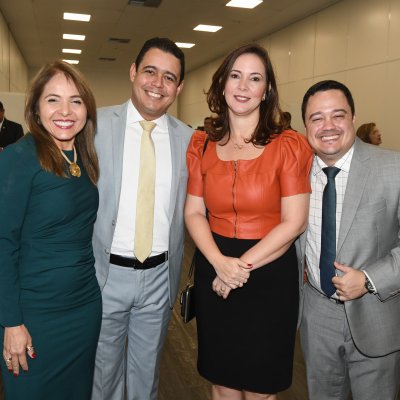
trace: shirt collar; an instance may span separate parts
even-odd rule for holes
[[[128,102],[127,115],[127,125],[133,125],[143,120],[143,118],[140,114],[139,112],[133,104],[131,100]],[[165,131],[169,130],[168,129],[167,118],[166,114],[163,114],[162,116],[152,121],[162,130]]]
[[[354,143],[349,150],[344,154],[342,158],[341,158],[333,165],[336,167],[347,173],[349,173],[352,159],[354,151]],[[327,167],[327,166],[318,155],[315,155],[313,165],[312,172],[315,176],[316,175],[322,172],[322,168]]]

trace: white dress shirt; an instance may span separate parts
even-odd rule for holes
[[[127,257],[134,257],[135,224],[136,218],[136,202],[138,185],[141,137],[143,130],[139,123],[143,118],[130,101],[128,105],[123,156],[123,167],[120,198],[116,226],[111,249],[112,253]],[[172,165],[170,143],[168,128],[167,117],[163,116],[153,121],[156,125],[151,134],[155,149],[156,167],[155,196],[155,205],[152,252],[150,256],[154,256],[168,250],[170,225],[169,218],[170,195],[172,178]]]
[[[328,166],[317,156],[315,156],[312,167],[311,174],[311,185],[312,191],[310,199],[309,221],[307,231],[306,249],[305,254],[306,258],[308,279],[311,285],[323,293],[320,283],[320,275],[319,264],[321,248],[322,212],[322,203],[323,191],[327,182],[327,177],[321,169]],[[337,195],[336,218],[336,247],[338,241],[344,196],[346,189],[351,162],[354,150],[354,145],[349,150],[335,165],[341,171],[336,175],[335,182]],[[336,294],[332,297],[336,298]]]

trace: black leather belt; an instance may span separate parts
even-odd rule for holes
[[[167,261],[168,259],[168,252],[165,252],[158,255],[152,257],[148,257],[142,264],[138,259],[134,258],[124,257],[119,255],[113,254],[110,255],[110,263],[116,265],[126,267],[143,270],[153,268]]]

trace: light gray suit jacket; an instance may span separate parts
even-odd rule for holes
[[[359,299],[345,302],[345,311],[355,346],[364,354],[371,357],[382,356],[400,350],[400,186],[400,153],[386,150],[364,143],[357,138],[355,144],[344,200],[338,240],[336,260],[341,263],[367,272],[377,290],[377,295],[367,293]],[[296,243],[299,260],[300,283],[303,279],[306,233],[304,233]]]
[[[101,290],[104,286],[109,272],[109,261],[111,246],[113,239],[118,212],[121,187],[123,160],[123,154],[128,102],[120,105],[98,109],[98,127],[95,141],[100,167],[100,175],[98,183],[100,202],[97,218],[94,229],[93,244],[95,259],[96,274]],[[168,265],[169,275],[169,298],[171,308],[175,301],[178,289],[183,256],[184,236],[184,230],[183,209],[185,200],[188,175],[186,165],[186,150],[193,131],[183,123],[171,116],[167,115],[170,140],[172,167],[172,176],[169,218],[170,222],[169,255]]]

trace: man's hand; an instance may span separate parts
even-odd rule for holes
[[[344,274],[341,276],[336,276],[331,280],[336,288],[336,292],[340,301],[344,301],[353,300],[361,297],[368,292],[365,286],[365,274],[361,271],[352,267],[336,262],[334,264],[336,269],[340,270]]]
[[[332,281],[336,288],[336,293],[341,301],[345,301],[357,299],[360,297],[365,296],[363,295],[369,291],[365,287],[365,276],[364,272],[354,268],[347,265],[341,264],[335,261],[335,266],[338,270],[343,272],[344,275],[340,276],[335,276]]]

